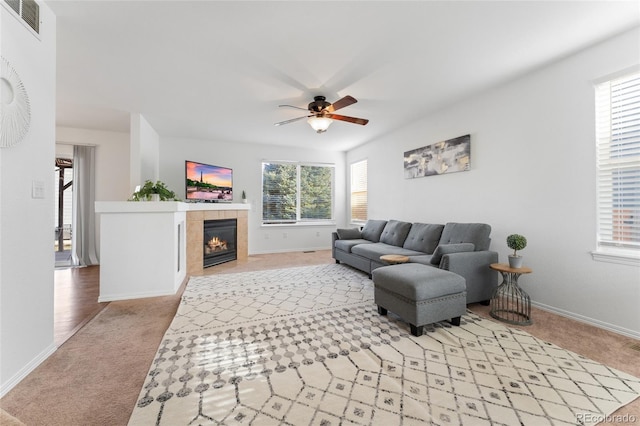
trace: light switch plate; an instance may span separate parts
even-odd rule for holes
[[[43,199],[45,190],[44,189],[44,181],[35,180],[33,181],[32,182],[32,198],[35,199]]]

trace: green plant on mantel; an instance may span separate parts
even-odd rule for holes
[[[176,197],[175,193],[167,188],[166,184],[160,181],[154,183],[150,180],[146,180],[144,184],[138,191],[133,193],[129,201],[146,201],[152,198],[152,194],[158,194],[160,201],[180,201],[180,199]]]
[[[518,256],[517,253],[518,250],[522,250],[527,246],[527,241],[525,237],[521,235],[517,234],[512,234],[507,237],[506,241],[508,247],[514,250],[513,256]]]

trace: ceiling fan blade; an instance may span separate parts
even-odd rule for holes
[[[291,119],[276,123],[274,123],[274,126],[278,126],[291,123],[297,121],[313,116],[311,115],[307,115],[309,116],[296,117],[298,118]]]
[[[325,111],[331,113],[335,111],[345,107],[353,104],[357,102],[357,100],[351,96],[348,95],[338,100],[325,109]]]
[[[278,107],[287,107],[301,110],[305,111],[309,111],[307,110],[309,109],[296,106],[290,105],[284,104],[286,105],[278,105]]]
[[[365,125],[370,121],[367,119],[358,118],[340,115],[334,114],[326,114],[323,116],[336,120],[344,121],[356,124]]]

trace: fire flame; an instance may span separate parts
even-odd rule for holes
[[[208,248],[212,251],[220,251],[227,250],[227,242],[223,240],[216,236],[211,239],[207,243]]]

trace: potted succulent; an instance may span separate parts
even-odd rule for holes
[[[517,254],[517,250],[522,250],[527,246],[527,241],[525,237],[519,234],[512,234],[507,237],[506,241],[508,247],[514,250],[513,255],[508,255],[509,261],[509,266],[512,268],[518,268],[522,267],[523,257]]]
[[[146,180],[143,186],[137,191],[132,194],[130,201],[179,201],[174,192],[168,189],[164,183],[160,181],[154,183],[150,180]]]
[[[243,203],[247,203],[247,200],[245,191],[243,190],[241,195],[242,201]]]

